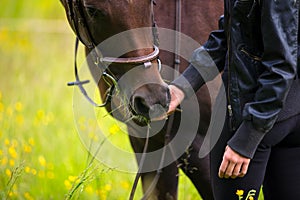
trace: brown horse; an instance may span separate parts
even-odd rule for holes
[[[189,36],[200,43],[206,40],[210,31],[216,28],[217,20],[222,13],[223,5],[221,0],[184,1],[174,0],[61,0],[65,8],[69,22],[77,36],[86,47],[87,55],[93,54],[92,59],[88,59],[89,67],[99,87],[102,99],[105,99],[105,90],[110,92],[115,88],[109,86],[117,82],[125,102],[114,100],[105,102],[105,108],[110,112],[119,112],[113,116],[126,122],[131,144],[136,154],[137,159],[140,164],[143,190],[147,194],[146,198],[161,199],[177,199],[178,168],[182,169],[191,180],[203,199],[213,199],[210,185],[209,168],[209,157],[199,158],[198,153],[210,122],[211,110],[211,98],[205,85],[197,92],[197,101],[201,109],[195,109],[195,104],[185,106],[182,113],[177,112],[167,120],[163,120],[163,126],[158,132],[150,136],[144,127],[150,123],[150,127],[155,127],[156,123],[162,124],[154,119],[164,116],[169,104],[170,97],[167,85],[163,80],[171,81],[175,75],[163,66],[160,73],[160,62],[158,58],[158,53],[155,29],[153,30],[155,20],[158,26],[179,31]],[[156,152],[172,142],[177,135],[181,127],[180,123],[183,117],[189,122],[187,126],[192,126],[196,125],[197,129],[184,129],[186,135],[192,135],[192,140],[188,137],[176,142],[166,151],[162,151],[156,156],[144,156],[139,153]],[[173,53],[160,50],[159,57],[163,65],[174,66],[174,60],[179,64],[178,58],[174,59]],[[188,64],[186,60],[181,59],[179,71],[182,72]],[[125,113],[114,109],[120,103],[125,107]],[[188,120],[189,116],[197,115],[201,116],[199,121]],[[122,33],[124,36],[117,37],[117,41],[109,38]],[[174,38],[173,49],[178,49],[175,36],[170,38]],[[92,50],[98,45],[97,51]],[[74,84],[82,85],[81,81]],[[151,27],[143,29],[137,29],[143,27]],[[175,154],[181,153],[179,157],[173,154]],[[168,159],[172,161],[164,164]],[[166,39],[159,37],[160,41]],[[182,152],[177,148],[186,150]],[[130,74],[124,78],[124,74]]]

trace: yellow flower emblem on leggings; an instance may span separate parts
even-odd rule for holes
[[[244,190],[238,190],[237,189],[236,194],[239,198],[239,200],[241,200],[243,198]]]
[[[256,194],[256,190],[250,190],[247,194],[246,198],[244,199],[243,196],[244,198],[243,194],[244,196],[244,190],[238,190],[236,191],[236,195],[237,195],[239,200],[243,200],[243,199],[246,200],[254,200],[254,198]]]

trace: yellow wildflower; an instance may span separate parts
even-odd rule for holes
[[[30,138],[28,141],[31,146],[34,146],[35,144],[35,142],[33,138]]]
[[[16,184],[14,184],[12,188],[13,189],[15,194],[16,194],[18,189],[18,185]]]
[[[70,182],[75,182],[77,180],[77,176],[69,176],[68,179]]]
[[[43,122],[45,116],[45,112],[42,110],[38,110],[35,117],[34,121],[34,125],[40,125],[41,122]]]
[[[101,200],[106,200],[107,198],[107,192],[104,190],[100,190],[99,189],[98,194]]]
[[[93,192],[93,187],[88,185],[88,186],[85,187],[85,191],[90,194],[94,193]]]
[[[130,184],[128,182],[124,181],[121,182],[121,187],[125,189],[129,189],[130,188]]]
[[[51,162],[47,163],[47,169],[52,170],[54,169],[54,167],[53,163],[49,163]]]
[[[46,158],[45,160],[44,156],[40,156],[39,155],[38,160],[41,166],[45,167],[46,165]]]
[[[111,135],[118,133],[120,131],[120,127],[116,124],[112,125],[114,126],[111,126],[109,130],[110,134],[113,134]]]
[[[30,153],[32,151],[32,147],[28,145],[24,145],[23,149],[25,153]]]
[[[8,163],[8,158],[7,157],[3,157],[1,160],[1,165],[4,166]]]
[[[77,178],[75,182],[77,184],[78,184],[82,181],[81,180]]]
[[[253,200],[255,199],[251,196],[247,199],[252,200]]]
[[[12,146],[10,147],[9,147],[8,151],[10,155],[12,158],[16,158],[17,157],[17,153],[14,147]]]
[[[42,170],[38,172],[38,177],[40,178],[44,178],[45,176],[45,171]]]
[[[4,142],[6,146],[10,145],[10,140],[6,138]]]
[[[36,118],[39,120],[43,119],[45,115],[45,112],[44,111],[40,109],[41,110],[38,110],[36,114]]]
[[[11,177],[12,173],[10,169],[6,169],[5,172],[8,177]]]
[[[34,175],[38,174],[37,173],[36,169],[31,169],[31,173]]]
[[[81,131],[85,131],[86,130],[86,126],[83,124],[82,123],[79,127],[79,128]]]
[[[13,167],[14,165],[15,167],[15,161],[12,159],[9,160],[9,165]]]
[[[53,172],[49,171],[47,173],[47,178],[50,179],[54,179],[55,178],[55,174]]]
[[[23,106],[21,102],[17,102],[15,105],[15,109],[16,111],[21,112],[23,110]]]
[[[33,200],[34,198],[28,193],[30,192],[25,192],[24,195],[25,199],[28,200]]]
[[[31,168],[28,166],[27,165],[24,169],[25,173],[30,173],[31,172]]]
[[[112,187],[111,184],[106,184],[104,188],[106,191],[111,191]]]
[[[16,117],[16,121],[19,126],[23,125],[24,123],[24,117],[21,115],[17,115]]]
[[[85,117],[81,116],[78,121],[79,124],[82,124],[86,122],[86,121]]]
[[[94,133],[90,133],[89,136],[89,138],[96,142],[99,140],[98,136]]]
[[[65,186],[67,190],[70,190],[72,186],[72,185],[69,180],[65,180],[64,183]]]
[[[47,122],[47,124],[52,122],[54,119],[54,114],[51,112],[47,114],[45,122],[46,120]]]
[[[8,195],[10,196],[8,197],[12,197],[14,194],[11,190]]]

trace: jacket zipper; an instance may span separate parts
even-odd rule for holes
[[[228,58],[228,76],[227,93],[227,98],[228,104],[227,106],[229,119],[228,124],[229,122],[229,130],[232,131],[234,130],[233,121],[233,112],[231,104],[230,93],[231,74],[230,68],[231,54],[232,53],[231,50],[231,17],[229,13],[229,15],[227,15],[229,21],[228,22],[228,29],[229,29],[227,38]],[[230,8],[227,9],[231,9],[231,5],[230,4]]]
[[[240,51],[247,55],[249,57],[256,61],[260,61],[263,59],[261,57],[254,55],[250,53],[243,48],[241,49],[240,50]]]
[[[234,125],[234,116],[232,107],[231,102],[230,94],[231,74],[230,68],[231,60],[231,53],[232,55],[231,46],[231,20],[232,6],[230,1],[230,7],[228,8],[230,13],[231,14],[227,14],[228,20],[228,28],[229,30],[227,38],[228,58],[228,80],[227,93],[227,97],[228,105],[227,105],[229,120],[229,127],[230,131],[235,131],[236,129],[236,127]],[[243,48],[242,47],[241,52],[242,52],[256,61],[261,61],[261,57],[251,54],[248,52]],[[249,18],[258,2],[259,4],[260,2],[260,1],[254,0],[254,2],[250,11],[248,15]]]

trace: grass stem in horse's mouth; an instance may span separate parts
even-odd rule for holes
[[[184,110],[177,108],[176,107],[175,111],[180,112],[182,112]]]

